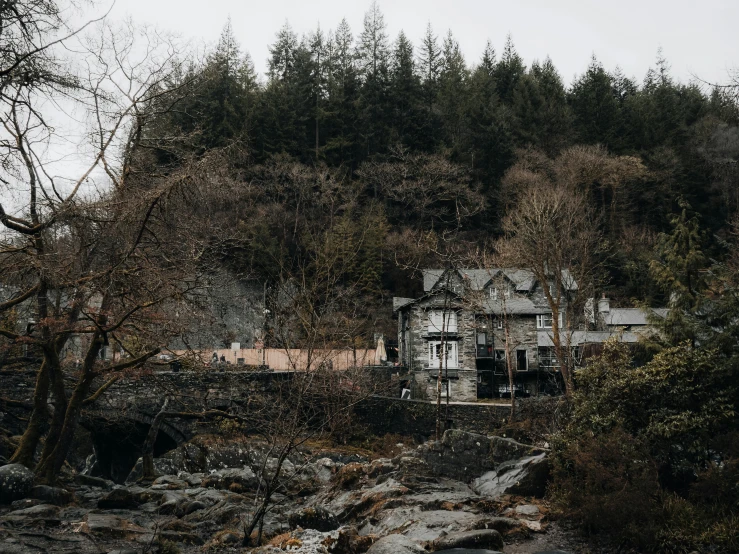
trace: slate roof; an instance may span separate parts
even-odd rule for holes
[[[649,325],[648,313],[642,309],[638,308],[611,308],[610,311],[602,314],[606,325],[613,326],[642,326]],[[664,318],[667,313],[667,309],[652,309],[652,311],[657,315]]]
[[[519,268],[492,268],[488,269],[458,269],[459,275],[468,280],[471,290],[482,290],[495,278],[503,274],[509,280],[516,285],[516,292],[529,292],[533,289],[536,282],[535,276],[531,270]],[[424,292],[427,292],[433,289],[447,270],[441,269],[427,269],[422,271],[423,275]],[[572,291],[577,290],[577,284],[574,278],[569,271],[563,270],[563,283]]]
[[[639,341],[639,334],[632,332],[598,331],[584,331],[576,330],[571,332],[570,340],[570,344],[574,346],[590,343],[603,343],[608,339],[615,336],[619,337],[621,342],[630,343],[635,343]],[[537,342],[538,346],[549,347],[555,346],[552,340],[552,332],[545,330],[537,330]],[[567,333],[561,331],[562,343],[566,344]]]
[[[393,297],[392,301],[393,303],[393,310],[394,312],[411,303],[414,302],[414,298],[397,297]]]

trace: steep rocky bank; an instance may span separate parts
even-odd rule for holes
[[[255,497],[264,487],[262,476],[277,464],[265,445],[257,441],[207,444],[204,440],[188,442],[154,461],[161,476],[151,483],[139,483],[140,463],[122,485],[94,476],[94,459],[82,474],[66,474],[59,488],[29,486],[28,473],[23,467],[4,466],[0,472],[14,476],[0,481],[5,500],[0,509],[0,553],[53,552],[67,553],[132,552],[236,552],[363,553],[442,551],[464,548],[453,552],[538,552],[569,544],[565,536],[547,520],[547,505],[541,499],[548,473],[547,451],[507,439],[449,430],[442,440],[407,449],[393,458],[369,459],[353,454],[306,448],[287,458],[282,469],[285,478],[264,521],[265,545],[258,548],[242,548],[244,520],[255,508]]]

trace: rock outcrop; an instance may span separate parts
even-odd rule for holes
[[[548,469],[545,451],[502,438],[448,430],[441,441],[406,450],[396,458],[368,461],[360,457],[299,451],[280,468],[285,482],[277,491],[263,525],[263,537],[277,541],[254,552],[293,552],[299,554],[368,553],[419,554],[428,550],[483,553],[495,552],[510,538],[545,529],[546,510],[540,513],[535,501],[495,501],[503,494],[534,496],[544,491]],[[73,543],[73,551],[88,554],[100,545],[138,551],[160,540],[178,543],[182,552],[196,552],[201,544],[228,549],[242,541],[243,524],[254,510],[254,494],[263,489],[263,470],[269,474],[276,469],[276,459],[268,457],[265,450],[240,443],[223,445],[224,451],[211,444],[184,445],[155,462],[156,471],[168,471],[151,482],[118,485],[102,478],[79,474],[63,488],[37,487],[31,490],[33,475],[24,468],[17,470],[22,487],[12,486],[13,507],[0,508],[0,515],[11,528],[39,528],[51,536],[59,530],[76,537],[82,532],[96,541]],[[59,538],[37,539],[28,549],[49,550]]]

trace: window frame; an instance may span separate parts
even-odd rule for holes
[[[449,369],[459,369],[458,342],[456,341],[447,341],[434,340],[428,341],[427,354],[429,367],[437,367],[438,369],[442,344],[447,348],[443,348],[446,352],[447,359],[445,367]]]
[[[553,328],[553,314],[550,312],[542,314],[536,314],[536,323],[537,329],[544,329],[544,330]],[[562,312],[559,312],[558,317],[558,325],[561,330],[563,326],[563,316]],[[549,321],[549,325],[545,325],[546,321]]]
[[[444,333],[457,333],[458,327],[458,314],[456,310],[430,309],[428,312],[428,325],[427,327],[428,333],[442,333],[442,326]],[[446,319],[444,317],[446,311]]]

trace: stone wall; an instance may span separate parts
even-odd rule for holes
[[[358,423],[367,427],[375,435],[393,434],[408,435],[426,438],[433,436],[435,432],[436,414],[436,404],[431,402],[383,397],[373,397],[362,402],[355,407],[355,416]],[[483,434],[492,434],[509,423],[510,407],[505,405],[481,404],[449,404],[449,421],[443,423],[444,427]],[[516,421],[522,421],[530,418],[543,421],[554,417],[555,407],[561,398],[546,397],[517,400]],[[446,406],[442,405],[443,414],[446,414]]]

